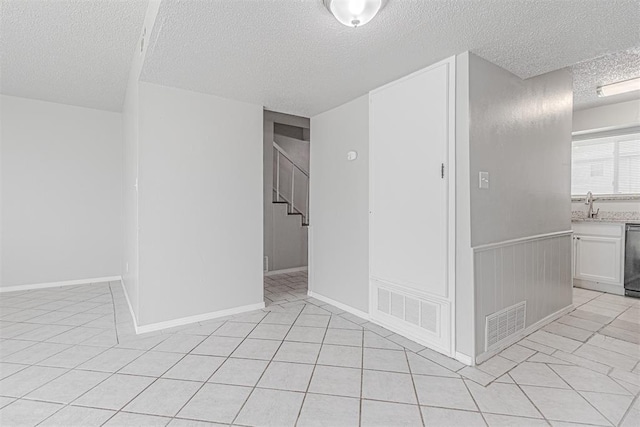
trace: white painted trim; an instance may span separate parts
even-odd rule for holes
[[[122,279],[121,282],[127,303],[133,319],[134,328],[137,335],[174,327],[200,322],[213,319],[261,309],[265,307],[264,302],[255,304],[247,305],[219,311],[206,313],[198,315],[185,317],[176,319],[139,326]]]
[[[16,285],[17,286],[0,287],[0,293],[8,292],[32,290],[68,286],[77,285],[94,284],[121,280],[121,276],[106,276],[108,277],[91,278],[56,282],[52,282],[36,284]]]
[[[573,283],[574,287],[587,289],[602,292],[618,295],[624,296],[625,290],[623,285],[617,284],[611,284],[599,282],[590,281],[581,279],[574,278]]]
[[[371,321],[369,314],[340,302],[334,300],[325,296],[321,295],[309,290],[308,292],[308,296],[317,299],[326,303],[334,306],[349,313],[368,321]]]
[[[455,355],[455,359],[464,364],[468,366],[473,366],[474,364],[472,357],[462,353],[456,351]]]
[[[271,276],[281,274],[297,272],[304,271],[308,271],[308,266],[304,266],[302,267],[298,267],[285,269],[269,271],[264,273],[264,276]]]
[[[546,239],[565,235],[569,235],[573,234],[573,230],[567,230],[565,231],[555,232],[523,237],[521,238],[504,241],[482,245],[477,246],[473,248],[473,252],[478,252],[516,244],[524,242],[531,241]]]
[[[140,326],[136,326],[136,334],[146,333],[174,327],[180,326],[232,315],[240,314],[246,312],[263,309],[265,306],[264,302],[253,304],[212,312],[204,313],[199,315],[191,316],[160,322]]]
[[[448,110],[449,128],[447,178],[448,194],[448,213],[447,218],[448,240],[448,256],[447,258],[448,270],[447,274],[449,307],[450,311],[450,354],[457,355],[456,348],[456,338],[457,334],[456,321],[456,274],[457,228],[456,217],[457,211],[456,188],[457,179],[456,165],[457,117],[456,113],[457,107],[457,83],[456,79],[457,69],[457,56],[455,55],[449,59],[448,91]]]
[[[475,361],[476,364],[480,364],[512,345],[541,328],[547,324],[552,322],[569,312],[573,311],[574,307],[572,304],[544,318],[506,339],[498,346],[491,350],[476,356]]]

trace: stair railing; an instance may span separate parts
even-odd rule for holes
[[[273,146],[275,181],[274,190],[276,202],[286,202],[288,207],[288,213],[295,214],[302,214],[302,224],[308,224],[309,200],[309,174],[297,165],[278,144],[274,141]]]

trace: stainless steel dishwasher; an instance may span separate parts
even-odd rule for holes
[[[624,280],[625,296],[640,297],[640,224],[626,224],[625,251]]]

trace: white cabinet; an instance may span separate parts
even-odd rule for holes
[[[624,294],[623,281],[623,261],[624,239],[623,224],[607,223],[585,223],[574,223],[574,282],[576,286],[618,294]]]

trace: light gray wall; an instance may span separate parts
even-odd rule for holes
[[[140,82],[139,208],[140,304],[139,323],[143,325],[224,310],[263,302],[262,252],[263,248],[263,170],[263,119],[262,107],[203,94]]]
[[[263,263],[266,256],[269,265],[273,263],[273,218],[274,212],[273,203],[273,159],[274,123],[271,117],[273,113],[264,110],[263,119],[263,227],[264,231],[263,246]],[[269,267],[267,264],[263,269]]]
[[[149,45],[149,38],[153,30],[160,5],[160,0],[149,0],[143,24],[140,29],[139,44],[144,48],[140,50],[136,49],[133,53],[123,108],[123,119],[124,161],[122,181],[123,209],[123,247],[121,265],[123,284],[137,324],[139,322],[139,236],[138,193],[137,182],[139,167],[140,111],[139,92],[139,79]]]
[[[586,109],[574,111],[573,116],[573,131],[576,132],[602,130],[613,128],[636,126],[640,125],[640,99],[630,101]]]
[[[120,276],[121,240],[121,180],[123,151],[122,114],[9,96],[1,96],[1,184],[2,276],[0,282],[2,287],[114,276]]]
[[[527,327],[571,304],[571,237],[564,236],[538,240],[534,236],[570,230],[570,172],[572,109],[572,81],[570,73],[563,70],[524,80],[471,53],[469,57],[469,146],[471,246],[475,248],[474,265],[475,307],[475,344],[476,356],[484,351],[484,329],[486,316],[523,300],[527,300]],[[490,175],[490,190],[478,189],[478,171],[487,171]],[[478,246],[508,241],[513,239],[524,239],[518,244],[478,249]]]
[[[456,298],[455,302],[456,306],[456,352],[472,357],[474,353],[473,341],[475,332],[474,327],[474,293],[473,270],[473,251],[471,247],[470,193],[469,150],[469,52],[456,56],[456,204]]]
[[[123,213],[123,247],[121,263],[122,281],[134,315],[137,321],[138,314],[139,288],[138,225],[138,194],[136,183],[138,176],[139,124],[139,100],[138,81],[132,79],[129,83],[123,108],[123,140],[124,148],[122,181]]]
[[[470,177],[471,199],[471,242],[475,246],[570,229],[570,188],[572,112],[572,77],[568,71],[563,70],[524,80],[471,53],[470,58]],[[478,189],[478,174],[482,170],[490,174],[490,188],[486,190]]]
[[[369,100],[367,95],[311,118],[311,175],[310,208],[312,223],[310,230],[310,290],[324,296],[362,311],[368,312],[369,277],[368,254],[368,194]],[[359,155],[356,161],[347,162],[346,153],[354,149]]]
[[[308,253],[307,227],[301,226],[301,216],[297,215],[287,215],[287,207],[285,204],[272,204],[273,214],[273,254],[271,258],[270,270],[280,270],[307,266],[308,260],[307,251]]]

